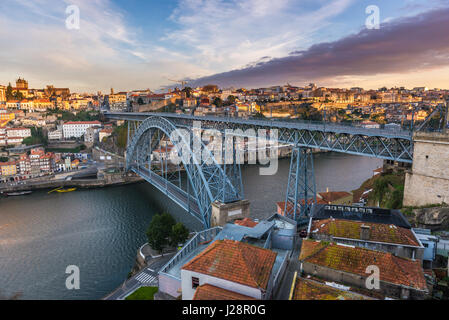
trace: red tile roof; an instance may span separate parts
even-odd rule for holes
[[[192,300],[219,300],[223,301],[232,300],[256,300],[255,298],[244,295],[224,289],[209,284],[205,284],[200,286],[196,289],[195,294]]]
[[[338,289],[319,282],[299,277],[297,277],[295,281],[295,285],[291,300],[361,300],[370,299],[359,294],[351,292]]]
[[[323,220],[317,220],[313,221],[311,229],[312,233],[324,234],[339,238],[360,239],[360,233],[362,225],[370,227],[370,236],[369,241],[389,243],[413,246],[419,246],[418,241],[410,229],[403,228],[387,224],[375,223],[371,223],[355,221],[339,219],[327,219]]]
[[[218,240],[214,242],[201,253],[181,268],[184,270],[189,270],[249,286],[255,288],[267,289],[269,279],[276,257],[277,253],[270,250],[254,246],[249,244],[231,240]]]
[[[420,261],[415,261],[403,258],[397,257],[389,253],[365,249],[366,248],[344,246],[333,243],[320,242],[304,239],[302,245],[301,252],[299,260],[318,265],[332,269],[359,275],[363,277],[367,277],[366,268],[371,265],[379,266],[381,281],[407,286],[420,290],[427,290],[427,287]]]
[[[245,219],[233,221],[235,222],[233,223],[238,225],[252,228],[259,224],[258,223],[249,218],[243,218]]]

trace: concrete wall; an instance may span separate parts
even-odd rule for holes
[[[190,271],[186,270],[181,270],[182,288],[182,300],[193,300],[196,289],[192,288],[192,277],[195,277],[199,279],[199,285],[208,284],[241,294],[258,299],[263,299],[263,293],[258,289],[247,286],[226,280],[195,272]]]
[[[437,133],[416,133],[414,136],[414,154],[412,172],[406,174],[404,198],[404,206],[423,206],[431,204],[449,203],[449,134]]]
[[[170,295],[171,296],[176,298],[181,295],[181,290],[182,286],[181,284],[181,280],[163,274],[159,274],[158,277],[159,287],[159,291]]]
[[[249,207],[250,209],[250,204],[248,200],[243,200],[232,203],[224,204],[220,202],[216,202],[212,203],[212,207],[211,220],[212,227],[219,226],[224,226],[228,222],[239,219],[249,218],[250,214]]]

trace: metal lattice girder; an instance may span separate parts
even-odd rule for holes
[[[226,203],[241,200],[242,196],[240,193],[241,179],[238,187],[234,186],[232,181],[227,176],[221,165],[218,164],[212,153],[196,135],[189,130],[189,140],[182,134],[178,135],[180,140],[172,142],[186,171],[188,179],[188,186],[191,190],[191,194],[170,181],[167,170],[167,162],[165,162],[165,169],[160,170],[163,174],[159,175],[152,171],[151,166],[147,166],[153,147],[160,144],[160,131],[167,137],[172,137],[172,133],[178,130],[170,121],[162,117],[155,116],[146,119],[138,127],[129,141],[126,153],[127,167],[144,178],[170,197],[174,201],[179,204],[202,222],[205,228],[210,227],[211,204],[218,200]],[[192,148],[193,144],[201,147],[197,154]],[[181,151],[189,154],[181,156]],[[159,137],[154,139],[156,131]],[[191,199],[196,205],[190,204]]]
[[[292,151],[291,162],[287,188],[285,206],[284,211],[284,215],[297,221],[310,216],[312,205],[316,203],[316,188],[313,161],[313,155],[310,149],[294,147]]]
[[[159,116],[169,119],[177,127],[193,128],[193,121],[201,121],[202,128],[213,128],[221,131],[229,129],[233,130],[240,129],[244,131],[252,128],[256,133],[260,129],[271,130],[278,129],[278,142],[291,145],[296,145],[301,147],[332,151],[365,156],[408,163],[413,163],[413,144],[411,131],[397,130],[373,129],[346,125],[318,122],[311,122],[303,121],[291,122],[241,119],[237,118],[203,117],[176,114],[136,113],[106,113],[107,118],[133,120],[144,119],[151,116]]]

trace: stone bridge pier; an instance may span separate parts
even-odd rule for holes
[[[414,207],[435,204],[449,203],[449,132],[443,133],[416,132],[413,137],[414,143],[413,164],[411,172],[406,173],[404,196],[404,206],[412,206]]]

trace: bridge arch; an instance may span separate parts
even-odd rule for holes
[[[190,137],[189,142],[183,134],[178,134],[179,140],[175,141],[171,139],[173,132],[179,129],[170,121],[160,116],[151,116],[142,122],[138,127],[128,142],[126,153],[126,168],[140,175],[139,169],[139,165],[145,157],[151,156],[151,138],[148,138],[151,132],[155,130],[160,130],[169,138],[178,152],[179,159],[184,167],[193,193],[192,198],[196,203],[201,217],[195,216],[201,220],[205,228],[210,227],[211,209],[211,204],[216,201],[227,203],[242,200],[242,196],[241,191],[238,186],[234,186],[222,166],[218,164],[212,153],[199,137],[190,132]],[[195,144],[201,146],[201,152],[197,153],[193,151],[191,146]],[[181,150],[189,152],[187,157],[180,155]]]

